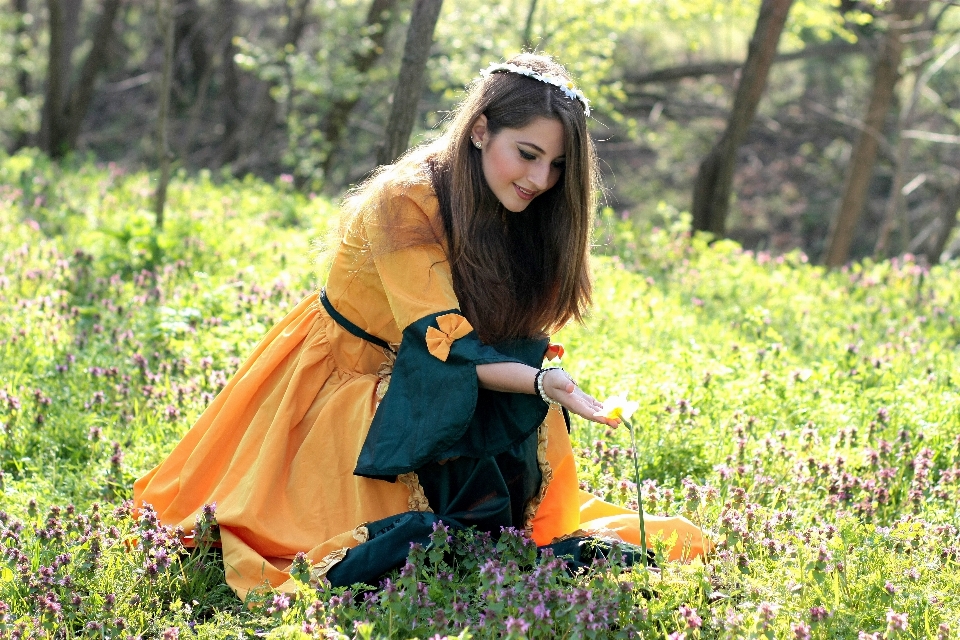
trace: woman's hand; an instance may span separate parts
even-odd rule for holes
[[[614,427],[618,426],[619,420],[596,416],[595,414],[601,410],[603,404],[584,392],[573,381],[562,369],[554,368],[548,370],[541,376],[545,395],[558,402],[569,411],[588,420]]]
[[[588,420],[613,427],[619,426],[619,420],[594,415],[602,409],[602,404],[588,394],[584,393],[561,368],[549,368],[543,374],[541,380],[544,390],[548,397],[558,402],[569,411]],[[505,362],[476,365],[479,384],[482,388],[509,393],[538,393],[534,383],[539,369],[517,362]]]

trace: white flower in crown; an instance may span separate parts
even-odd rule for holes
[[[590,117],[590,109],[589,102],[583,93],[574,86],[573,82],[567,80],[559,76],[551,75],[542,75],[529,68],[517,65],[506,63],[493,63],[485,69],[481,71],[481,76],[485,77],[497,72],[509,72],[521,75],[558,87],[570,100],[577,100],[582,104],[586,116]]]

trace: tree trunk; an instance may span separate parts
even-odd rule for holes
[[[176,7],[176,20],[174,42],[174,67],[177,84],[186,87],[196,100],[200,86],[208,75],[211,64],[208,44],[211,39],[203,11],[196,0],[178,0]],[[184,69],[184,60],[185,56],[189,58],[189,70]],[[180,52],[184,50],[186,55]]]
[[[271,88],[277,85],[272,81],[256,81],[253,98],[244,101],[250,106],[242,113],[239,107],[239,93],[234,111],[238,119],[232,134],[225,136],[226,153],[221,156],[223,162],[235,162],[234,171],[239,172],[256,163],[257,155],[278,121],[277,104],[271,93]],[[278,50],[285,52],[290,48],[296,49],[302,35],[309,23],[309,13],[310,0],[296,0],[291,4],[287,4],[287,25]],[[231,83],[235,87],[239,86],[238,70],[233,63],[233,51],[230,55],[232,72],[235,76]],[[254,152],[243,158],[243,151],[251,148]],[[229,0],[230,4],[235,5],[234,0]]]
[[[770,68],[776,56],[776,49],[793,0],[762,0],[754,33],[749,45],[747,58],[743,66],[727,128],[718,141],[701,163],[694,187],[692,210],[694,230],[708,231],[719,237],[724,235],[738,147],[743,141],[756,112],[758,103],[764,92]]]
[[[155,194],[154,210],[155,214],[155,226],[158,231],[162,230],[164,221],[164,213],[167,189],[169,181],[171,160],[168,139],[168,125],[172,74],[173,70],[176,0],[157,0],[156,6],[159,23],[164,31],[164,59],[160,92],[157,141],[158,160],[160,175]]]
[[[372,44],[367,50],[355,53],[351,65],[361,76],[367,73],[383,52],[386,37],[396,15],[397,0],[372,0],[365,22],[365,29],[370,36]],[[336,101],[331,107],[325,118],[323,129],[323,142],[327,150],[326,157],[323,164],[323,175],[327,176],[333,165],[335,156],[347,126],[350,114],[359,100],[360,92],[356,91],[355,97]]]
[[[278,104],[272,94],[272,90],[280,81],[257,81],[254,98],[250,102],[251,106],[246,112],[243,124],[239,132],[241,139],[237,151],[250,150],[234,167],[235,172],[241,172],[259,161],[259,155],[263,146],[263,142],[269,139],[271,132],[282,120],[278,111]],[[286,58],[288,51],[297,49],[301,38],[309,22],[309,13],[310,0],[297,0],[286,4],[287,25],[278,48],[282,52],[284,65],[289,73],[289,68]]]
[[[309,12],[311,0],[297,0],[294,4],[288,4],[289,10],[283,45],[291,45],[296,47],[305,29],[309,22]]]
[[[423,87],[426,65],[443,0],[415,0],[407,35],[398,81],[393,94],[393,102],[390,116],[385,134],[385,142],[378,155],[378,164],[391,164],[407,149]]]
[[[64,59],[66,18],[63,3],[59,0],[47,0],[48,14],[48,62],[44,101],[41,116],[39,139],[41,149],[51,157],[60,157],[63,153],[61,142],[63,137],[62,108],[63,97],[69,81],[70,72],[69,61]]]
[[[895,0],[890,15],[890,24],[881,46],[874,68],[873,85],[863,129],[859,134],[852,153],[840,206],[831,228],[825,260],[826,265],[834,268],[847,262],[857,225],[866,201],[869,184],[872,177],[879,143],[900,74],[899,68],[903,52],[903,37],[910,29],[913,18],[929,4],[929,0]]]
[[[223,68],[225,77],[227,61],[223,59],[219,60],[213,59],[208,54],[203,71],[197,82],[197,87],[194,100],[190,107],[188,119],[184,134],[180,137],[179,156],[184,163],[188,163],[194,140],[202,118],[205,113],[211,85],[216,69]],[[218,55],[222,58],[227,55],[233,36],[233,19],[224,19],[223,12],[217,14],[215,33],[209,48],[213,53],[213,57]],[[200,35],[204,37],[208,36],[208,32],[205,28]],[[202,46],[207,50],[207,42]],[[183,21],[178,18],[178,24]]]
[[[115,22],[122,0],[104,0],[101,13],[96,23],[92,39],[91,47],[81,68],[79,77],[71,89],[69,101],[66,106],[66,118],[65,141],[67,148],[71,150],[75,148],[82,124],[92,101],[97,76],[107,65],[115,28]]]
[[[899,220],[901,244],[909,239],[910,233],[908,220],[904,219],[900,220],[898,214],[902,208],[904,200],[904,188],[906,181],[906,166],[912,145],[909,138],[900,136],[897,143],[896,150],[894,172],[891,187],[886,206],[883,220],[874,249],[874,259],[885,259],[889,254],[890,237]],[[920,87],[919,79],[916,79],[911,95],[900,116],[897,129],[901,131],[909,128],[914,118],[915,106],[919,97]]]
[[[75,148],[80,129],[91,102],[97,75],[106,64],[114,30],[114,23],[122,0],[104,0],[101,13],[96,23],[90,49],[80,71],[78,79],[71,85],[70,81],[72,73],[71,55],[75,44],[81,4],[80,0],[48,0],[49,22],[49,48],[46,91],[41,119],[40,146],[50,157],[59,158]]]
[[[296,47],[308,23],[310,0],[301,0],[292,5],[288,3],[287,28],[284,40],[284,80],[286,84],[287,96],[285,103],[285,112],[281,114],[281,121],[286,123],[289,118],[294,92],[294,82],[293,71],[288,59],[287,48],[287,42]]]
[[[221,60],[223,68],[223,88],[222,113],[224,132],[217,164],[222,165],[231,162],[239,156],[239,132],[243,117],[240,94],[239,79],[240,72],[236,65],[234,58],[237,52],[233,42],[233,36],[236,31],[236,22],[237,12],[236,0],[218,0],[218,11],[225,36],[221,41],[222,45]]]
[[[72,55],[78,43],[78,36],[80,29],[81,17],[84,0],[59,0],[63,8],[64,22],[64,41],[63,56],[62,63],[68,68],[72,68]]]
[[[15,40],[15,54],[18,59],[26,55],[27,51],[22,44],[23,39],[27,33],[26,23],[24,18],[28,10],[28,0],[12,0],[12,7],[16,17]],[[30,91],[30,77],[22,65],[18,65],[17,78],[16,82],[18,90],[20,96],[24,97],[29,95]]]
[[[534,50],[532,39],[533,22],[536,11],[538,0],[530,0],[530,3],[522,36],[522,46],[523,50]]]

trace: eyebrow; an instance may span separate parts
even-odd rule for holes
[[[542,148],[535,144],[531,142],[523,141],[518,141],[515,143],[528,146],[532,148],[542,154],[546,155],[546,152]],[[560,155],[555,159],[562,159],[566,156]]]

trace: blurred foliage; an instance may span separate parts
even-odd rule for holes
[[[36,131],[39,127],[42,96],[38,91],[22,96],[17,88],[18,76],[25,74],[32,78],[39,78],[44,69],[43,59],[36,44],[27,31],[23,33],[19,31],[28,29],[34,24],[34,17],[31,13],[24,17],[18,16],[6,6],[0,12],[0,145],[9,145],[16,131]]]
[[[605,203],[639,223],[656,219],[659,202],[686,209],[697,165],[726,123],[737,76],[729,69],[662,82],[634,82],[636,76],[656,70],[743,60],[760,0],[502,0],[445,2],[428,65],[428,79],[411,144],[431,139],[481,68],[521,51],[525,43],[564,62],[595,107],[590,130],[597,141],[607,193]],[[369,73],[357,74],[352,59],[374,45],[365,22],[370,0],[312,0],[298,42],[285,44],[293,2],[178,0],[185,21],[179,26],[172,138],[181,166],[192,172],[208,168],[213,176],[254,174],[272,180],[289,173],[300,191],[337,195],[372,170],[388,117],[411,1],[399,1],[399,15],[386,34],[383,51]],[[838,200],[846,165],[869,90],[874,35],[884,28],[882,0],[795,0],[779,50],[786,53],[831,43],[859,43],[859,52],[817,56],[775,64],[759,112],[739,156],[728,234],[746,246],[784,252],[801,247],[816,261]],[[160,40],[151,3],[126,3],[110,63],[81,136],[79,151],[129,168],[152,162]],[[5,3],[0,13],[0,145],[30,144],[38,129],[46,62],[46,12],[41,0],[29,0],[24,32],[17,36],[18,18]],[[960,144],[913,139],[906,173],[923,179],[904,201],[913,236],[931,224],[944,197],[960,180]],[[918,107],[913,129],[951,136],[960,135],[960,70],[951,62],[931,78]],[[931,15],[943,13],[933,33],[912,36],[900,91],[906,93],[919,66],[947,50],[960,34],[960,9],[938,0],[931,4]],[[888,150],[881,155],[853,255],[870,255],[889,193],[893,156]],[[323,133],[333,105],[357,98],[341,143],[334,145]],[[224,43],[217,41],[227,5],[236,8],[232,60],[224,57]],[[91,28],[94,2],[87,2],[81,31]],[[904,251],[913,237],[896,238],[896,254]],[[18,76],[25,71],[29,92],[20,96]],[[232,62],[240,72],[234,81],[227,68]],[[897,139],[891,116],[890,145]]]

